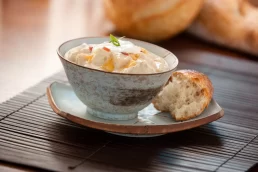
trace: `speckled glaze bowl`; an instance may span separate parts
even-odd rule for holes
[[[134,74],[112,73],[81,66],[69,61],[64,58],[65,53],[72,48],[81,45],[82,43],[95,44],[102,43],[110,39],[107,37],[92,37],[88,38],[84,38],[74,39],[61,44],[57,51],[59,57],[63,65],[65,72],[72,87],[76,95],[87,107],[87,111],[91,114],[101,118],[112,120],[128,120],[137,117],[138,112],[150,104],[152,100],[157,94],[168,80],[171,74],[176,68],[178,64],[178,60],[174,54],[165,49],[153,44],[132,39],[124,39],[134,43],[134,44],[144,48],[165,59],[169,65],[170,70],[162,73],[146,74]]]

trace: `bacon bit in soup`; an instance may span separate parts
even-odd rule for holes
[[[121,52],[122,54],[128,56],[129,54],[125,52]]]
[[[93,47],[91,45],[89,48],[90,52],[92,52]]]
[[[105,51],[110,52],[110,49],[106,47],[103,47],[103,48]]]

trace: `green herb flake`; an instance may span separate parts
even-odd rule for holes
[[[117,38],[111,34],[110,35],[110,42],[114,44],[116,46],[120,46],[120,44]]]

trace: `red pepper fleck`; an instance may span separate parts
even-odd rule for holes
[[[127,55],[128,57],[129,54],[125,52],[120,52],[124,55]]]
[[[93,47],[91,45],[89,48],[90,52],[92,52]]]
[[[110,52],[110,49],[106,47],[103,47],[103,48],[105,51]]]

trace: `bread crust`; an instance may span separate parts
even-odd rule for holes
[[[258,14],[258,8],[254,6],[247,0],[206,0],[200,13],[194,23],[190,26],[188,30],[190,33],[210,42],[219,44],[230,48],[239,50],[248,53],[255,55],[258,55],[258,20],[257,22]]]
[[[186,29],[191,23],[198,14],[203,4],[204,0],[161,0],[163,1],[157,0],[104,0],[104,7],[106,12],[106,16],[111,20],[120,34],[130,37],[145,40],[154,42],[166,39],[173,36],[178,33]]]
[[[171,78],[170,78],[168,83],[166,84],[169,84],[169,82],[173,82],[173,78],[176,77],[185,77],[187,78],[198,86],[204,94],[205,98],[205,102],[204,102],[202,107],[198,113],[192,114],[188,116],[184,116],[176,117],[175,114],[171,114],[173,118],[177,121],[183,121],[191,119],[201,114],[203,111],[209,104],[213,96],[214,89],[212,83],[208,77],[204,74],[196,71],[194,70],[179,70],[177,71],[172,73]],[[165,111],[159,107],[158,103],[155,98],[152,103],[156,109],[162,111],[167,112],[169,111]]]
[[[197,116],[201,114],[203,111],[209,104],[212,98],[214,90],[212,83],[208,77],[204,74],[193,70],[181,70],[174,72],[172,75],[172,77],[176,77],[182,75],[180,76],[184,76],[188,78],[200,87],[204,94],[206,100],[203,105],[200,111],[195,114],[193,114],[190,116],[184,116],[180,118],[176,118],[175,115],[173,115],[174,117],[177,121],[181,121],[188,120]]]

